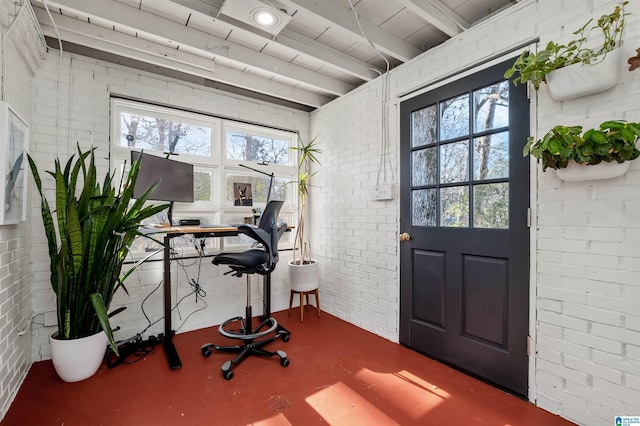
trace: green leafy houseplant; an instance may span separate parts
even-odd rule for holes
[[[126,292],[123,281],[141,262],[137,264],[121,277],[121,271],[131,243],[136,236],[142,235],[138,230],[141,221],[163,211],[169,205],[143,206],[156,185],[148,189],[144,195],[133,202],[132,195],[139,168],[139,162],[134,163],[127,175],[121,191],[114,186],[114,175],[107,173],[101,187],[97,175],[93,149],[83,152],[78,145],[77,159],[72,154],[63,170],[59,160],[55,159],[55,170],[46,172],[55,179],[55,210],[52,210],[43,190],[42,182],[35,161],[28,155],[30,167],[41,198],[41,211],[49,251],[52,288],[56,295],[58,328],[58,339],[74,339],[89,336],[104,330],[112,349],[117,353],[107,311],[116,290],[121,287]]]
[[[596,24],[590,27],[593,18],[573,33],[578,37],[565,44],[560,44],[553,41],[548,42],[545,48],[536,53],[525,51],[518,57],[510,68],[505,71],[504,78],[511,78],[517,71],[519,75],[513,80],[514,84],[531,82],[537,91],[542,82],[546,82],[546,76],[551,72],[559,68],[579,63],[587,65],[594,65],[604,60],[608,53],[621,46],[625,20],[624,6],[628,4],[627,0],[620,5],[616,6],[612,14],[600,16]],[[590,32],[595,29],[599,29],[603,37],[602,45],[598,48],[594,49],[583,47]]]
[[[640,123],[636,123],[619,120],[605,121],[596,129],[590,129],[582,133],[582,126],[567,126],[559,125],[550,130],[543,138],[536,140],[532,137],[529,137],[523,151],[524,156],[530,154],[542,161],[543,172],[548,168],[557,169],[566,168],[570,160],[583,165],[593,165],[603,162],[615,162],[620,163],[636,159],[640,156],[640,152],[636,146],[640,133]]]
[[[311,164],[320,164],[317,155],[322,154],[322,150],[317,148],[317,138],[314,138],[306,144],[300,137],[298,147],[292,147],[291,149],[298,152],[299,156],[298,173],[298,181],[292,183],[297,186],[297,192],[300,203],[300,214],[296,229],[294,243],[292,264],[301,264],[311,263],[310,245],[307,240],[305,233],[306,203],[309,197],[311,185],[310,183],[311,179],[317,172],[311,173]]]

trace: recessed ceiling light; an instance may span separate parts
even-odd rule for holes
[[[289,12],[276,0],[226,0],[222,5],[219,12],[222,15],[229,17],[275,36],[290,22],[294,13]]]
[[[256,25],[269,28],[273,27],[278,25],[280,20],[278,15],[272,9],[266,8],[255,8],[251,13],[251,19]]]

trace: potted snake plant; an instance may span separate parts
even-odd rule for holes
[[[45,194],[37,166],[32,158],[28,156],[29,165],[41,200],[41,213],[50,256],[51,285],[56,297],[57,319],[57,330],[51,335],[52,359],[57,373],[63,380],[71,382],[85,379],[94,374],[103,360],[107,343],[118,353],[109,321],[108,309],[115,292],[121,288],[126,292],[123,281],[143,260],[134,265],[127,273],[121,275],[123,264],[133,239],[141,234],[138,230],[141,221],[163,211],[169,205],[145,206],[146,200],[154,189],[155,184],[141,197],[133,202],[132,195],[140,163],[133,163],[122,185],[116,185],[115,174],[107,173],[101,184],[98,178],[93,149],[82,152],[78,145],[78,153],[69,158],[64,168],[57,158],[54,163],[54,170],[46,172],[54,178],[55,188],[55,205],[51,206]],[[79,347],[89,342],[89,348]]]

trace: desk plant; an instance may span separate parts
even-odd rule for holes
[[[530,154],[542,161],[543,172],[548,168],[557,169],[566,168],[571,160],[582,165],[594,165],[604,162],[614,162],[621,163],[635,159],[640,156],[640,152],[636,146],[640,133],[640,123],[626,122],[621,120],[605,121],[596,129],[590,129],[582,133],[582,126],[569,126],[559,125],[550,130],[543,138],[536,140],[530,136],[523,152],[525,156]]]
[[[139,168],[139,162],[134,163],[126,176],[123,186],[116,185],[113,174],[107,173],[101,185],[98,180],[93,149],[83,152],[78,145],[77,157],[72,154],[63,169],[58,158],[54,163],[54,171],[47,171],[55,179],[55,207],[52,209],[44,192],[42,183],[35,161],[28,155],[30,167],[41,198],[41,211],[50,258],[51,286],[56,295],[58,329],[56,339],[66,340],[82,338],[104,331],[114,352],[118,352],[109,322],[108,309],[114,294],[121,286],[126,293],[123,282],[137,265],[121,277],[121,271],[131,243],[136,236],[141,235],[138,229],[141,221],[163,211],[168,205],[144,206],[149,195],[155,189],[155,185],[133,203],[132,195]]]
[[[557,43],[549,40],[545,48],[535,53],[525,51],[518,57],[510,68],[505,71],[504,78],[510,78],[516,73],[520,74],[513,80],[514,84],[531,82],[537,91],[542,82],[546,82],[547,75],[554,70],[574,64],[594,65],[603,61],[608,53],[621,46],[625,20],[624,6],[629,2],[625,1],[616,7],[611,14],[600,16],[595,25],[590,26],[594,19],[590,20],[572,34],[578,36],[566,44]],[[590,32],[595,29],[599,29],[603,37],[602,45],[596,48],[583,47]]]

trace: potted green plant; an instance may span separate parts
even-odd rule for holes
[[[165,209],[168,205],[148,206],[144,205],[150,193],[155,189],[155,184],[141,197],[133,202],[132,194],[139,168],[138,161],[132,165],[122,185],[115,186],[114,175],[107,173],[101,185],[98,179],[93,149],[83,152],[78,145],[77,157],[71,156],[63,169],[58,158],[54,163],[54,171],[47,171],[55,179],[55,205],[52,209],[43,190],[43,185],[34,160],[28,156],[31,171],[41,198],[41,211],[50,258],[51,284],[56,297],[58,328],[51,336],[53,364],[60,377],[66,381],[78,381],[93,375],[101,364],[108,341],[113,351],[118,353],[109,321],[108,309],[115,292],[120,288],[126,292],[123,282],[139,263],[135,265],[125,274],[121,276],[121,271],[131,243],[136,236],[142,235],[138,229],[141,222]],[[96,341],[95,349],[71,349],[83,358],[87,351],[94,354],[94,359],[89,361],[86,369],[81,368],[77,359],[71,360],[67,356],[57,357],[59,349],[54,350],[54,345],[64,341],[76,344],[87,341]]]
[[[300,204],[300,210],[295,233],[292,259],[289,263],[289,276],[292,290],[300,292],[309,291],[318,288],[318,265],[317,260],[313,259],[311,255],[311,246],[306,235],[307,203],[309,199],[311,184],[311,179],[317,172],[312,172],[311,168],[313,164],[319,164],[318,155],[323,152],[317,148],[317,137],[305,143],[300,137],[299,139],[298,146],[291,148],[299,154],[298,171],[298,180],[291,183],[296,185],[298,199]]]
[[[512,66],[504,72],[504,77],[509,78],[518,73],[514,80],[514,84],[531,82],[535,90],[539,89],[540,85],[545,82],[553,99],[561,101],[604,91],[614,86],[618,81],[618,69],[620,60],[622,40],[626,14],[624,8],[628,0],[615,7],[611,14],[600,16],[595,25],[590,26],[594,19],[590,20],[572,34],[578,36],[564,45],[550,40],[545,48],[535,53],[524,51],[516,59]],[[599,47],[589,48],[585,46],[591,31],[599,28],[603,42]]]
[[[542,161],[543,172],[548,168],[558,170],[559,176],[565,180],[584,180],[610,178],[624,174],[629,166],[628,162],[639,157],[640,153],[636,145],[640,134],[640,123],[636,123],[619,120],[602,122],[597,129],[590,129],[582,132],[582,126],[555,126],[540,139],[529,137],[523,151],[525,156],[530,154]],[[594,176],[580,177],[582,173],[577,170],[587,170],[586,166],[593,166],[599,164],[606,165],[598,170]]]

